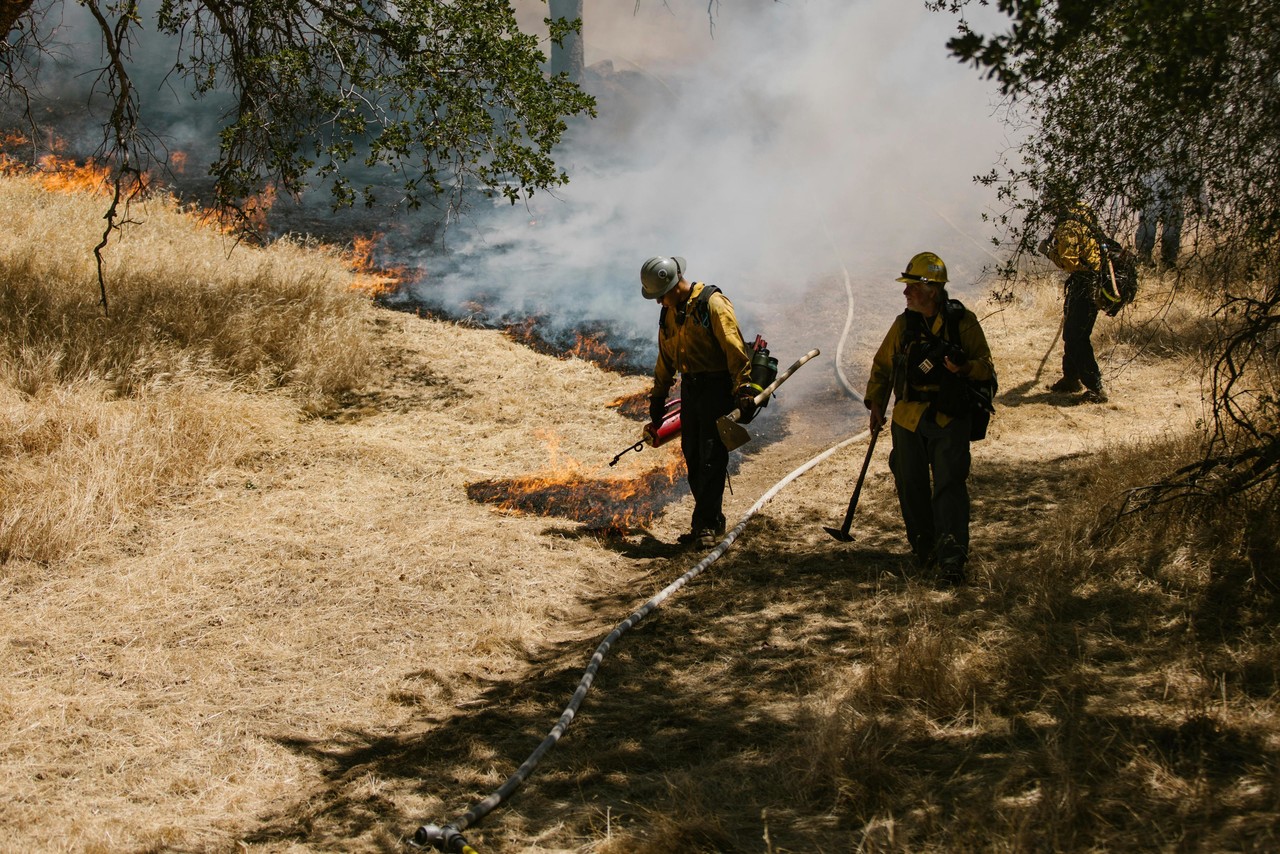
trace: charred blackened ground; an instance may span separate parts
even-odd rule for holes
[[[665,508],[679,497],[685,473],[682,461],[671,458],[668,463],[634,478],[618,479],[597,479],[575,473],[524,478],[491,479],[468,484],[466,492],[470,499],[495,505],[500,510],[530,515],[561,517],[582,523],[587,531],[607,536],[625,536],[645,531]]]

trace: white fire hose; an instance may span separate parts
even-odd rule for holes
[[[574,719],[578,708],[589,689],[605,656],[620,637],[721,557],[743,531],[752,517],[788,484],[847,446],[870,437],[868,430],[842,440],[794,470],[765,492],[711,552],[692,568],[650,599],[613,629],[596,649],[569,703],[547,736],[504,784],[451,823],[442,827],[432,824],[419,827],[413,836],[413,845],[461,854],[477,854],[463,837],[462,833],[499,806],[523,783],[541,759],[559,740]]]
[[[462,834],[508,799],[532,772],[540,760],[559,740],[572,722],[581,703],[591,686],[605,656],[620,637],[721,557],[744,530],[750,519],[784,487],[845,447],[871,437],[871,430],[864,430],[837,443],[794,470],[765,492],[711,552],[692,568],[650,599],[613,629],[597,647],[569,702],[555,725],[533,752],[501,786],[452,822],[442,827],[432,824],[420,826],[414,834],[411,844],[459,854],[479,854],[466,841]],[[835,364],[838,381],[847,394],[862,402],[863,396],[854,389],[843,373],[842,364],[844,343],[853,324],[853,293],[848,270],[844,269],[844,280],[849,306],[845,325],[837,346]],[[794,370],[817,353],[812,351],[770,386],[770,392]]]

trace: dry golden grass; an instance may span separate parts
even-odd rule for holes
[[[165,197],[133,205],[127,225],[105,250],[109,315],[102,312],[92,249],[101,238],[102,199],[87,195],[50,193],[32,179],[8,178],[0,183],[0,210],[10,224],[0,239],[3,360],[6,384],[30,396],[48,385],[82,379],[97,379],[122,394],[192,372],[223,377],[239,388],[253,390],[290,385],[314,407],[368,381],[372,355],[362,331],[369,305],[349,288],[352,278],[337,253],[282,240],[265,249],[237,248],[235,239],[201,223]]]
[[[102,311],[92,249],[100,237],[102,200],[92,195],[49,192],[33,179],[9,177],[0,182],[0,212],[11,225],[0,238],[0,402],[3,406],[0,446],[12,463],[0,476],[6,499],[0,526],[0,557],[46,561],[70,554],[102,532],[130,523],[132,512],[193,484],[253,448],[256,424],[267,411],[290,405],[253,392],[287,388],[292,407],[320,413],[377,374],[365,328],[371,319],[369,302],[347,288],[352,276],[335,253],[284,241],[264,250],[241,247],[161,197],[134,206],[130,225],[106,248],[109,314]]]
[[[606,463],[636,437],[639,424],[609,405],[642,389],[646,380],[529,351],[499,334],[379,310],[349,299],[334,257],[295,262],[330,269],[299,329],[351,330],[292,345],[311,360],[306,376],[337,376],[357,351],[365,362],[350,380],[326,385],[284,367],[282,344],[238,363],[241,341],[283,334],[254,293],[294,260],[311,254],[282,246],[282,261],[219,255],[190,276],[188,247],[224,245],[174,215],[174,237],[148,237],[187,262],[138,261],[183,293],[196,281],[227,282],[235,296],[181,319],[180,300],[157,283],[137,304],[174,300],[166,327],[195,329],[181,348],[145,347],[104,334],[92,348],[8,325],[1,396],[4,563],[0,563],[0,851],[397,851],[416,826],[449,821],[501,784],[540,742],[567,703],[595,644],[700,557],[666,546],[687,525],[683,492],[649,530],[605,539],[563,519],[505,514],[466,498],[467,486],[481,480],[572,473],[627,481],[667,463],[673,446],[628,455],[611,470]],[[1280,841],[1276,608],[1260,567],[1276,564],[1276,508],[1171,508],[1108,531],[1106,523],[1122,492],[1195,451],[1198,310],[1162,314],[1168,329],[1157,346],[1141,322],[1161,306],[1155,287],[1121,321],[1101,321],[1097,338],[1113,402],[1080,407],[1043,390],[1055,377],[1055,282],[1031,286],[1015,304],[992,306],[969,299],[985,317],[1004,388],[986,442],[974,447],[974,585],[944,591],[910,570],[886,464],[888,448],[876,449],[853,531],[854,543],[841,545],[821,527],[839,522],[865,448],[855,443],[780,492],[716,564],[615,646],[566,737],[514,798],[466,835],[481,852],[1270,850]],[[836,440],[862,429],[859,407],[829,393],[786,397],[751,428],[760,436],[735,476],[726,512],[738,519],[768,487]],[[35,293],[71,273],[27,275],[28,303],[76,316],[75,329],[91,328],[92,274],[58,296]],[[8,238],[0,258],[5,278],[54,262]],[[74,530],[39,520],[80,503]],[[848,371],[857,376],[874,341],[859,341]],[[772,342],[783,361],[808,347]]]
[[[0,525],[0,557],[46,562],[66,558],[103,534],[132,523],[137,510],[174,497],[177,490],[195,487],[210,473],[253,450],[255,424],[264,417],[278,417],[279,406],[268,400],[247,400],[200,383],[194,376],[178,384],[164,385],[126,399],[115,399],[98,384],[83,381],[62,386],[45,386],[35,397],[8,396],[0,410],[0,451],[7,463],[0,477],[5,513]]]

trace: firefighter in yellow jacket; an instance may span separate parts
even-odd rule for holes
[[[895,319],[873,359],[864,400],[870,414],[870,429],[877,432],[884,426],[891,391],[896,399],[892,412],[890,462],[908,540],[920,568],[937,567],[941,581],[950,584],[964,584],[969,550],[970,503],[967,482],[970,469],[971,404],[965,379],[990,380],[994,373],[990,350],[977,317],[959,302],[948,298],[946,265],[935,253],[925,252],[915,255],[897,281],[905,284],[906,310]]]
[[[641,268],[642,296],[660,303],[658,351],[650,400],[650,420],[655,429],[663,419],[666,399],[679,373],[680,383],[681,448],[694,501],[690,531],[680,536],[678,542],[712,548],[727,526],[722,510],[729,455],[716,427],[717,419],[738,407],[748,420],[755,410],[750,381],[751,359],[730,300],[714,286],[685,279],[686,259],[670,255],[649,258]]]
[[[1091,339],[1098,313],[1097,296],[1102,258],[1096,216],[1086,205],[1076,204],[1057,217],[1051,234],[1040,242],[1039,251],[1068,275],[1064,287],[1062,376],[1049,387],[1052,391],[1068,393],[1082,391],[1081,400],[1093,403],[1105,403],[1107,399]]]

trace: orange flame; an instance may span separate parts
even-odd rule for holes
[[[17,132],[10,131],[8,132],[0,132],[0,174],[7,176],[13,176],[29,172],[28,166],[20,160],[11,156],[6,150],[16,148],[27,144],[28,140],[25,136]]]
[[[343,253],[342,257],[354,275],[349,288],[371,297],[375,297],[392,293],[398,290],[408,279],[408,269],[401,265],[386,267],[376,265],[373,261],[374,249],[383,235],[376,234],[369,236],[359,236],[353,239],[352,247]]]
[[[245,238],[255,238],[264,235],[267,229],[267,217],[276,200],[278,192],[274,184],[268,184],[261,193],[247,198],[237,211],[219,208],[193,208],[188,214],[200,225],[217,229],[225,233],[236,233]]]
[[[28,171],[25,164],[5,153],[0,152],[0,174],[8,177],[23,174]]]
[[[70,193],[81,192],[100,194],[107,194],[111,192],[109,184],[110,171],[108,167],[99,165],[91,158],[78,165],[73,159],[51,154],[40,157],[37,161],[36,173],[45,188],[53,191]]]
[[[566,349],[553,343],[542,336],[540,326],[545,318],[536,315],[527,317],[517,323],[510,323],[504,329],[504,333],[513,340],[539,352],[563,359],[576,358],[591,362],[607,370],[622,369],[626,363],[626,354],[613,351],[603,340],[604,333],[575,331],[575,343]]]
[[[546,445],[550,466],[554,471],[564,473],[576,473],[582,469],[581,463],[577,460],[561,453],[562,438],[559,434],[551,430],[543,428],[534,429],[534,435]]]
[[[68,193],[89,193],[99,195],[111,195],[114,191],[111,166],[97,163],[92,157],[80,163],[73,158],[55,154],[46,154],[38,157],[33,165],[0,150],[0,174],[11,176],[26,175],[32,176],[48,191]],[[26,137],[16,131],[0,135],[0,149],[12,149],[30,143]],[[146,190],[149,182],[145,175],[140,178],[128,178],[123,189],[127,194]],[[49,146],[57,152],[66,148],[65,140],[52,139]]]
[[[633,530],[646,528],[666,505],[677,497],[676,485],[684,475],[683,459],[677,454],[668,454],[666,463],[635,478],[623,479],[595,479],[583,474],[584,465],[561,452],[561,437],[551,430],[539,430],[536,434],[546,445],[553,473],[523,478],[487,480],[467,485],[467,495],[474,500],[494,504],[501,510],[514,513],[567,518],[583,523],[591,530],[611,534],[625,534]]]
[[[274,206],[278,192],[275,184],[268,184],[261,193],[247,199],[242,208],[245,218],[252,229],[260,233],[265,233],[268,214]]]
[[[617,536],[647,528],[666,505],[678,497],[677,485],[684,473],[683,459],[673,454],[665,465],[651,470],[634,479],[592,479],[575,472],[537,477],[487,480],[466,485],[468,497],[474,500],[493,504],[505,512],[567,518],[585,524],[587,529]]]
[[[601,365],[609,365],[615,358],[614,351],[604,343],[599,335],[586,335],[577,331],[575,345],[566,351],[566,355],[597,363]]]
[[[518,343],[523,344],[541,352],[546,352],[545,344],[537,333],[537,328],[541,320],[534,316],[528,316],[523,321],[507,325],[504,329],[504,334]]]

